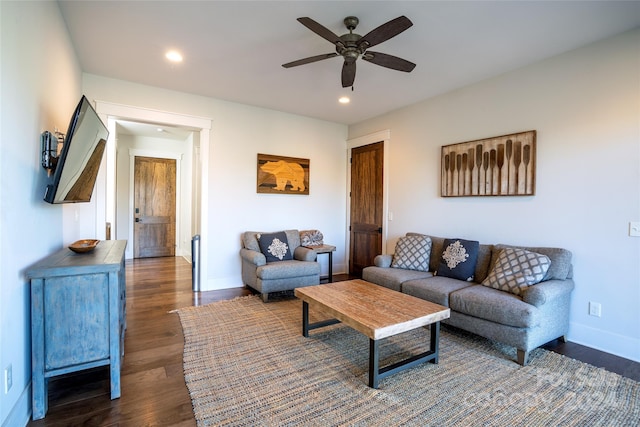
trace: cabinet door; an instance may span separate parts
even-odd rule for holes
[[[59,277],[46,279],[44,286],[44,322],[45,344],[45,371],[109,358],[110,353],[109,344],[109,295],[108,276],[104,274],[88,274],[90,275]]]

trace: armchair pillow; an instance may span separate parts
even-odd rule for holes
[[[275,233],[264,233],[257,236],[261,252],[265,255],[267,263],[293,259],[291,251],[289,247],[288,240],[285,232],[277,232]]]
[[[444,239],[443,250],[438,267],[436,271],[436,275],[446,277],[467,281],[473,281],[479,250],[479,242],[460,239]]]
[[[323,234],[318,230],[301,230],[300,233],[301,246],[319,246],[323,245]]]
[[[391,264],[391,268],[398,268],[421,271],[429,271],[429,263],[431,251],[431,239],[427,236],[404,236],[399,239],[396,245],[395,252]]]
[[[521,295],[526,287],[536,284],[542,281],[551,264],[550,259],[545,255],[518,248],[506,248],[499,251],[494,267],[482,283],[482,285],[496,289],[509,292],[517,295]]]

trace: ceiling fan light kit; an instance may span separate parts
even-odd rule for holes
[[[356,61],[360,57],[364,60],[383,67],[404,72],[410,72],[415,68],[416,64],[401,58],[379,52],[368,51],[369,48],[379,44],[401,33],[413,25],[411,21],[405,16],[401,16],[381,25],[363,36],[353,32],[359,23],[359,19],[354,16],[349,16],[344,19],[344,24],[350,32],[339,36],[309,17],[303,17],[296,19],[302,24],[315,33],[335,45],[336,52],[309,57],[283,64],[283,68],[289,68],[339,56],[343,57],[344,61],[342,69],[342,88],[353,87],[356,73]]]

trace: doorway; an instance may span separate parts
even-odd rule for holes
[[[193,141],[194,149],[193,182],[192,223],[194,232],[204,237],[201,241],[200,252],[202,260],[207,260],[209,252],[209,242],[207,238],[209,227],[208,202],[209,148],[212,120],[208,118],[156,110],[101,101],[96,101],[96,112],[108,127],[110,132],[105,157],[106,166],[104,174],[100,177],[100,184],[96,188],[96,200],[104,200],[104,204],[97,208],[96,223],[96,229],[104,228],[105,223],[116,224],[116,194],[116,159],[117,155],[116,128],[116,120],[126,120],[150,124],[159,124],[178,127],[191,130],[196,134]],[[203,285],[203,290],[207,290],[208,262],[202,262],[200,266],[200,281]],[[129,257],[133,256],[132,252]]]
[[[373,265],[373,259],[376,255],[388,253],[386,249],[389,225],[388,192],[388,169],[390,138],[390,130],[385,130],[347,140],[347,155],[348,167],[347,172],[348,210],[348,229],[346,245],[348,256],[349,273],[355,276],[361,276],[362,270],[365,266]],[[368,176],[366,181],[362,182],[361,176]],[[374,167],[375,173],[366,169]],[[354,169],[354,160],[356,164]]]

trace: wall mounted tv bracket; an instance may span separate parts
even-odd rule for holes
[[[60,151],[57,146],[62,144],[66,135],[55,129],[53,133],[46,131],[41,134],[41,163],[43,168],[47,169],[49,173],[54,172],[56,168]]]

